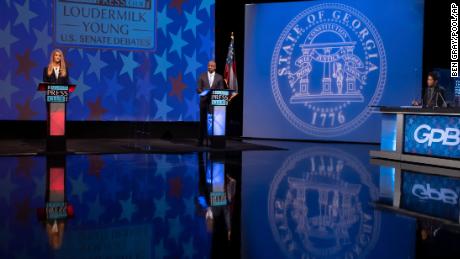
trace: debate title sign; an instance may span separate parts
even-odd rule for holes
[[[155,49],[155,21],[156,21],[154,1],[148,0],[56,0],[55,5],[54,33],[55,41],[58,45],[86,47],[123,48],[149,50]]]

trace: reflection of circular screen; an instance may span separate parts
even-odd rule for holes
[[[271,84],[273,95],[279,109],[289,123],[306,134],[321,137],[339,136],[349,133],[364,123],[372,113],[370,106],[378,104],[382,96],[386,80],[387,63],[383,42],[378,32],[370,20],[358,10],[343,4],[330,3],[316,5],[301,12],[287,24],[279,37],[274,49],[271,62]]]
[[[268,206],[268,212],[271,229],[276,241],[287,256],[293,258],[316,258],[321,257],[346,258],[365,257],[374,247],[380,233],[380,212],[374,210],[367,204],[378,198],[378,189],[374,184],[370,174],[361,162],[354,157],[338,149],[330,148],[315,147],[302,150],[288,157],[278,171],[270,187]]]

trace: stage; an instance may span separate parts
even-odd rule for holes
[[[198,152],[225,152],[238,151],[261,150],[280,150],[280,148],[265,145],[253,144],[237,139],[227,139],[226,149],[214,148],[207,146],[197,146],[197,139],[162,139],[154,138],[150,139],[138,138],[87,138],[83,139],[67,139],[67,151],[62,154],[110,154],[133,153],[161,153],[176,154]],[[2,139],[0,142],[0,156],[46,155],[48,154],[45,149],[45,139]]]
[[[460,252],[460,186],[460,97],[458,25],[460,3],[430,0],[386,1],[346,0],[280,1],[276,0],[238,1],[206,0],[143,1],[59,0],[46,1],[10,0],[0,2],[0,209],[0,258],[337,258],[451,258]]]

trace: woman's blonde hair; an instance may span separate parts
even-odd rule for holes
[[[55,53],[59,53],[61,54],[60,71],[61,72],[59,72],[61,76],[65,77],[67,72],[66,68],[66,64],[63,52],[59,49],[54,49],[51,54],[50,59],[48,66],[48,73],[49,75],[52,73],[54,61],[54,57]]]

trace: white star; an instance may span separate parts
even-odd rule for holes
[[[133,204],[132,199],[132,192],[130,195],[130,198],[126,200],[121,200],[119,201],[122,207],[122,213],[119,219],[121,220],[124,219],[128,220],[128,222],[130,222],[132,218],[133,213],[137,211],[138,209],[136,204]]]
[[[166,200],[166,196],[165,194],[159,199],[154,199],[155,209],[155,213],[154,218],[160,218],[164,220],[166,216],[167,212],[170,208]]]
[[[189,13],[185,11],[185,15],[187,20],[186,28],[185,26],[184,32],[188,30],[191,30],[195,38],[196,36],[196,32],[197,28],[201,23],[202,25],[202,21],[199,19],[198,18],[196,14],[196,8],[190,13]]]
[[[44,91],[40,91],[36,90],[34,96],[32,100],[33,100],[33,101],[40,98],[44,99],[45,93]],[[37,78],[34,77],[33,79],[35,84],[34,85],[34,86],[38,86],[38,84],[42,82],[42,81]]]
[[[164,241],[162,238],[161,240],[157,245],[156,244],[154,249],[155,253],[155,258],[161,259],[169,255],[168,251],[167,250],[164,245]]]
[[[45,24],[42,30],[43,31],[40,31],[34,28],[33,30],[37,40],[36,41],[33,50],[39,49],[43,49],[42,50],[46,57],[48,54],[48,48],[49,46],[52,42],[51,37],[50,37],[48,32],[48,28],[47,24]]]
[[[90,56],[92,55],[87,54],[88,59],[90,63],[90,66],[88,70],[87,71],[87,75],[89,75],[94,72],[99,82],[100,80],[101,69],[107,66],[108,64],[101,60],[100,55],[100,51],[97,51],[95,56]]]
[[[162,118],[163,122],[167,120],[167,114],[173,110],[173,108],[167,104],[167,95],[166,93],[161,101],[154,99],[155,103],[157,107],[157,111],[155,115],[155,119]]]
[[[8,23],[5,28],[4,30],[0,30],[0,50],[1,48],[5,49],[6,52],[8,56],[10,56],[11,48],[11,44],[12,44],[19,40],[18,39],[12,35],[10,22]]]
[[[161,159],[157,157],[159,157],[160,156],[155,156],[154,159],[156,164],[156,168],[155,175],[159,175],[160,176],[166,181],[167,177],[166,174],[173,168],[173,164],[167,161],[167,156],[165,155],[161,155]]]
[[[11,98],[12,94],[18,91],[19,89],[13,86],[11,82],[11,74],[7,74],[6,79],[4,80],[0,80],[0,90],[1,88],[0,95],[0,100],[3,99],[5,100],[9,107],[11,107]]]
[[[193,239],[193,235],[189,240],[188,242],[182,244],[183,250],[184,251],[183,258],[193,258],[193,256],[196,252],[195,248],[194,250]]]
[[[36,178],[33,178],[33,181],[35,185],[35,192],[33,198],[44,199],[44,196],[46,192],[46,180],[43,174],[40,176]]]
[[[133,70],[139,66],[139,63],[134,60],[133,56],[133,52],[130,52],[129,55],[125,56],[122,54],[120,54],[121,60],[122,58],[123,66],[121,71],[119,74],[120,76],[124,74],[125,73],[127,73],[131,80],[131,81],[135,81],[133,79]]]
[[[31,11],[30,12],[29,4],[29,0],[25,0],[24,4],[22,6],[16,3],[15,4],[16,9],[18,13],[18,15],[13,25],[23,24],[27,32],[29,33],[30,29],[30,20],[38,16],[37,14]]]
[[[76,83],[76,88],[74,92],[72,93],[72,97],[70,98],[78,97],[81,103],[84,104],[84,95],[89,89],[90,91],[90,87],[84,83],[84,78],[83,73],[84,75],[83,71],[80,75],[81,76],[77,79],[72,78],[71,82],[72,81],[75,85]]]
[[[72,196],[77,196],[79,197],[79,201],[82,202],[83,196],[83,195],[88,189],[87,185],[84,183],[83,178],[83,173],[80,173],[80,174],[77,180],[72,180],[74,179],[70,178],[72,189]]]

